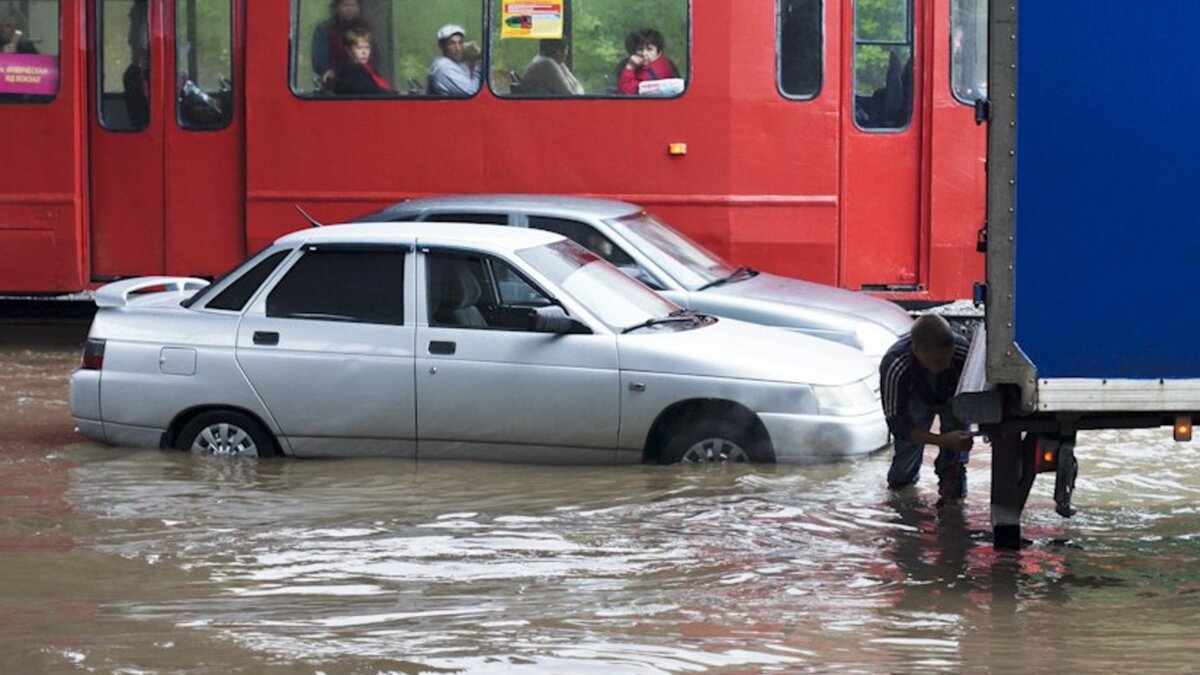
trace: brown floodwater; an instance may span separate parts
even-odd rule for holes
[[[1054,515],[1050,480],[1036,485],[1023,521],[1032,544],[1017,554],[993,551],[988,523],[989,452],[981,445],[971,457],[971,493],[963,510],[938,514],[930,457],[916,493],[892,499],[883,486],[889,458],[884,453],[860,462],[807,467],[558,467],[388,460],[243,460],[101,446],[74,435],[67,406],[67,382],[86,325],[0,322],[0,671],[7,673],[280,673],[507,672],[563,673],[1095,671],[1186,672],[1200,662],[1200,443],[1174,444],[1169,429],[1082,435],[1076,518]]]

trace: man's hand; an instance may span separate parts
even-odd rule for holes
[[[637,54],[632,54],[634,55],[630,55],[626,64],[626,68],[635,69],[644,65],[645,61],[643,57]]]
[[[969,432],[957,430],[941,434],[941,439],[938,445],[945,449],[961,451],[970,450],[973,446],[973,437]]]

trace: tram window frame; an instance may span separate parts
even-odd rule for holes
[[[810,101],[819,97],[823,89],[824,81],[826,34],[826,4],[824,0],[777,0],[776,5],[776,82],[777,90],[783,98],[794,101]],[[789,92],[785,87],[784,76],[784,20],[785,6],[807,1],[816,5],[816,31],[820,37],[817,48],[815,87],[810,92],[802,93]]]
[[[532,95],[516,94],[498,89],[496,85],[498,78],[506,78],[511,83],[516,69],[510,68],[508,72],[492,72],[502,60],[496,58],[495,52],[499,44],[500,23],[499,14],[503,0],[487,0],[489,12],[486,70],[484,78],[492,95],[505,101],[588,100],[645,100],[654,101],[675,100],[686,95],[692,84],[693,47],[694,5],[693,0],[678,0],[685,8],[686,24],[682,32],[685,43],[684,49],[673,48],[671,39],[665,39],[664,51],[677,71],[676,77],[683,80],[683,89],[679,93],[667,95],[622,94],[612,90],[617,86],[615,81],[601,93],[591,93],[586,90],[582,95]],[[567,57],[567,63],[574,76],[582,81],[573,65],[575,53],[572,26],[572,13],[568,4],[564,19],[564,34],[572,43],[571,53]],[[650,27],[639,23],[618,30],[621,42],[633,31],[639,28]],[[685,60],[683,67],[671,56],[682,52]],[[540,40],[533,39],[523,40],[535,44],[534,54],[538,53],[536,45]],[[619,74],[618,67],[624,60],[613,63],[613,70]],[[633,5],[637,0],[625,0]]]
[[[988,3],[978,3],[974,0],[953,0],[950,4],[950,32],[948,37],[950,45],[949,74],[950,89],[955,100],[964,105],[973,107],[977,99],[986,99],[988,86]],[[954,32],[959,26],[957,10],[967,9],[964,4],[972,6],[971,14],[974,18],[975,36],[970,36],[964,27],[961,48],[956,53]],[[962,85],[968,84],[959,75],[966,75],[968,67],[972,62],[982,65],[982,80],[974,82],[976,96],[968,97],[969,90]],[[976,55],[974,59],[964,58],[964,54]]]
[[[853,0],[852,10],[852,67],[850,94],[851,98],[852,119],[856,128],[866,133],[902,133],[911,128],[915,112],[915,89],[916,69],[915,56],[917,47],[915,37],[915,0],[896,0],[904,4],[905,12],[904,41],[880,39],[860,39],[859,30],[860,6],[864,0]],[[865,47],[899,47],[908,49],[909,79],[908,101],[905,112],[905,122],[900,125],[865,126],[859,119],[860,104],[858,92],[860,64],[859,60],[860,48]],[[870,97],[880,94],[884,89],[876,89]],[[901,71],[900,75],[902,83],[904,75]],[[901,69],[905,68],[902,61]]]
[[[46,53],[37,46],[46,43],[46,39],[34,36],[30,26],[34,19],[41,16],[41,12],[35,13],[28,11],[31,3],[24,3],[24,9],[11,1],[0,13],[0,20],[7,16],[10,10],[19,10],[24,23],[23,38],[17,40],[19,46],[22,41],[29,42],[37,51],[32,55],[53,56],[56,61],[55,65],[56,77],[54,94],[35,94],[0,92],[0,105],[30,105],[49,104],[57,99],[62,88],[62,0],[39,0],[38,4],[46,5],[53,3],[56,10],[53,22],[39,22],[39,28],[43,23],[54,29],[53,41],[55,48],[53,53]]]
[[[95,3],[96,13],[95,19],[97,28],[95,36],[97,60],[96,74],[96,107],[98,124],[106,131],[125,133],[138,133],[147,130],[154,118],[155,110],[153,89],[146,96],[146,120],[141,126],[132,123],[129,113],[128,101],[124,91],[116,90],[108,93],[105,89],[105,76],[108,72],[106,65],[110,55],[107,48],[111,46],[123,46],[122,49],[130,49],[130,22],[121,23],[125,30],[109,39],[105,17],[105,7],[115,4],[101,0]],[[145,27],[147,58],[144,80],[147,87],[154,87],[153,60],[149,58],[151,26],[149,2],[146,2]],[[121,108],[124,112],[123,125],[110,118],[108,107],[105,103],[105,96],[111,93],[120,95],[123,99]],[[128,66],[123,69],[117,68],[121,71],[120,82],[125,87],[125,79],[133,65],[131,53]],[[128,2],[129,11],[125,12],[127,18],[137,1]],[[113,64],[119,66],[124,62],[118,57]]]
[[[306,101],[329,102],[360,101],[463,101],[475,99],[483,90],[488,68],[487,21],[490,0],[461,0],[478,4],[478,15],[466,21],[445,16],[432,23],[420,24],[422,46],[427,38],[431,46],[418,77],[397,72],[397,64],[404,61],[397,48],[397,27],[402,24],[415,25],[412,21],[399,22],[395,17],[404,15],[403,6],[419,0],[378,0],[369,6],[376,8],[376,15],[386,15],[387,31],[372,32],[372,62],[392,87],[392,91],[376,94],[339,94],[314,88],[301,88],[310,76],[314,81],[320,78],[310,68],[312,38],[317,25],[328,19],[330,0],[290,0],[290,30],[288,62],[288,87],[294,97]],[[434,36],[439,26],[457,24],[466,28],[467,41],[480,44],[480,63],[484,74],[478,88],[470,96],[447,96],[428,93],[428,68],[442,54]],[[311,11],[305,11],[305,7],[322,7],[326,13],[314,23],[306,18]],[[474,40],[469,37],[476,29],[480,38]],[[383,66],[379,65],[383,58],[390,59]],[[403,86],[398,81],[402,78],[407,78]],[[386,53],[387,57],[377,57],[381,53]]]
[[[174,34],[176,49],[175,78],[175,110],[176,122],[181,129],[189,131],[218,131],[228,128],[233,122],[236,103],[235,99],[234,36],[234,4],[232,0],[175,0],[175,19]],[[228,31],[225,36],[224,53],[227,57],[226,72],[221,77],[228,86],[213,92],[208,91],[196,78],[197,73],[193,72],[194,64],[200,61],[199,49],[191,39],[185,39],[180,25],[184,20],[184,8],[189,5],[194,11],[197,4],[206,2],[217,4],[223,3],[227,12],[223,18],[228,18]],[[186,118],[186,100],[190,97],[196,110],[204,110],[206,106],[221,105],[221,108],[208,108],[220,116],[207,123],[191,121]],[[180,61],[180,46],[185,44],[191,45],[188,55],[187,70]],[[194,13],[189,13],[188,19],[192,30],[205,22],[196,22]]]

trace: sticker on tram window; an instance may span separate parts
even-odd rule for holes
[[[501,18],[501,39],[561,39],[563,35],[563,2],[554,2],[503,2]]]
[[[58,93],[60,75],[59,70],[59,0],[30,0],[22,3],[10,2],[0,10],[0,103],[48,102]]]
[[[58,59],[54,56],[32,54],[0,53],[0,93],[28,95],[53,96],[58,90]]]

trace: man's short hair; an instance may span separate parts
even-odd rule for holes
[[[955,343],[953,330],[945,319],[939,315],[927,314],[917,319],[914,323],[911,332],[913,349],[922,351],[952,348]]]
[[[546,57],[552,57],[557,54],[565,52],[569,45],[569,41],[565,39],[542,39],[539,44],[539,54]]]
[[[365,42],[369,45],[373,45],[372,33],[367,27],[359,25],[347,30],[343,33],[343,43],[345,47],[352,48],[361,42]]]
[[[644,28],[633,32],[628,35],[625,42],[626,49],[629,54],[633,54],[641,47],[648,44],[655,46],[659,52],[663,52],[665,48],[665,41],[663,35],[655,29],[651,28]]]

